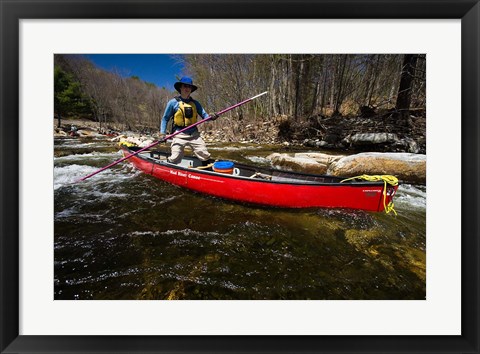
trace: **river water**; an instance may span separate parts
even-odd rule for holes
[[[137,171],[126,161],[79,183],[74,181],[122,157],[119,149],[106,139],[56,139],[54,157],[54,299],[201,299],[284,299],[426,299],[426,186],[400,185],[394,201],[398,215],[358,211],[321,209],[293,210],[251,206],[213,198],[178,188]],[[285,147],[248,144],[210,144],[209,149],[213,157],[268,166],[267,154],[284,151]]]

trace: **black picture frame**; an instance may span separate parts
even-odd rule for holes
[[[0,329],[0,353],[96,353],[101,352],[124,353],[201,353],[360,353],[440,353],[479,353],[478,325],[479,315],[479,244],[478,240],[479,130],[479,24],[480,6],[477,0],[260,0],[229,1],[225,0],[155,0],[145,1],[32,0],[28,1],[1,0],[1,117],[0,132],[1,154],[0,158],[1,218]],[[461,125],[462,171],[461,190],[462,206],[461,223],[462,241],[461,248],[462,286],[461,335],[457,336],[33,336],[19,335],[19,106],[19,19],[129,19],[179,18],[179,5],[190,10],[181,14],[182,18],[232,18],[261,19],[275,18],[290,19],[324,18],[335,19],[461,19],[462,113]],[[455,184],[453,188],[458,188],[458,181],[448,181]]]

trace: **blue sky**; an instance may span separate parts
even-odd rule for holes
[[[170,90],[174,90],[173,85],[176,81],[176,76],[182,76],[183,72],[183,68],[182,64],[177,62],[171,55],[165,54],[85,54],[86,57],[92,61],[99,67],[108,71],[117,71],[124,77],[137,76],[141,79],[148,82],[153,83],[160,87],[164,87]]]

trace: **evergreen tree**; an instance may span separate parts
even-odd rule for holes
[[[90,111],[89,104],[82,93],[79,82],[74,80],[73,75],[65,71],[58,66],[55,66],[54,71],[54,111],[57,115],[58,121],[57,127],[61,128],[61,118],[70,115],[81,115]]]

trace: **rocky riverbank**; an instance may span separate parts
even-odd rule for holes
[[[329,117],[315,116],[304,122],[298,123],[290,121],[286,121],[279,126],[279,135],[289,141],[298,142],[306,147],[319,148],[325,150],[342,150],[354,152],[367,152],[371,151],[384,152],[404,152],[418,154],[426,154],[426,120],[424,110],[412,111],[408,122],[401,122],[390,111],[370,116],[355,116],[351,117],[335,116]]]
[[[54,137],[58,138],[71,136],[88,138],[91,137],[101,137],[105,135],[105,132],[100,130],[99,124],[100,123],[85,119],[62,119],[60,128],[58,125],[58,120],[54,119],[53,131]]]
[[[267,120],[260,120],[247,123],[229,119],[227,130],[218,122],[210,122],[199,127],[205,140],[213,142],[246,142],[260,144],[281,144],[299,146],[325,151],[345,151],[350,153],[367,152],[402,152],[420,154],[426,154],[426,120],[424,111],[413,111],[407,126],[403,125],[391,114],[387,113],[370,116],[343,117],[335,116],[331,117],[315,116],[311,117],[307,120],[297,121],[283,117],[278,117]],[[64,119],[60,128],[56,127],[58,122],[54,119],[54,135],[67,137],[73,124],[78,130],[78,134],[85,137],[108,133],[115,134],[122,134],[122,128],[113,123],[105,124],[100,128],[99,123],[84,119]],[[157,137],[158,131],[150,132],[153,138]]]

